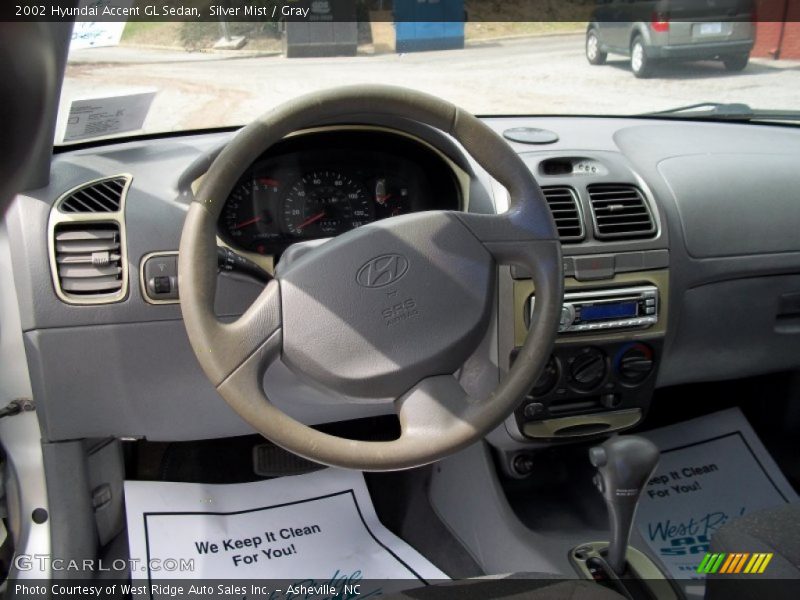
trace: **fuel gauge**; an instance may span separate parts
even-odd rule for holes
[[[385,218],[410,212],[410,199],[409,188],[405,183],[393,178],[380,178],[375,181],[374,192],[374,199],[377,206],[379,218]]]

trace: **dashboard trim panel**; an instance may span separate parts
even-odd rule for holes
[[[556,418],[533,422],[525,423],[522,430],[525,436],[536,439],[570,439],[595,436],[599,434],[605,434],[634,426],[642,419],[643,414],[641,409],[634,408],[618,411]]]
[[[60,300],[68,304],[86,306],[119,303],[128,297],[129,279],[127,240],[125,218],[125,212],[127,196],[134,177],[129,173],[118,173],[89,180],[73,187],[58,196],[50,209],[47,232],[48,256],[53,286],[56,294]],[[82,297],[69,294],[63,291],[60,285],[55,250],[55,230],[58,225],[66,223],[77,224],[99,224],[112,222],[119,226],[121,275],[122,286],[117,292],[89,297]],[[100,182],[116,178],[124,178],[126,182],[121,193],[119,210],[113,212],[91,213],[64,213],[58,209],[65,199],[77,191],[88,187]]]

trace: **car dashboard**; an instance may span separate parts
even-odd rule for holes
[[[483,119],[512,145],[542,187],[561,237],[566,291],[557,343],[545,372],[512,416],[488,438],[503,450],[575,440],[632,427],[645,417],[656,386],[735,378],[800,366],[800,254],[797,155],[800,150],[800,131],[790,127],[633,118],[497,117]],[[59,150],[53,161],[49,186],[20,195],[6,218],[26,354],[45,439],[52,441],[103,436],[156,440],[202,439],[246,434],[253,431],[228,408],[201,372],[182,326],[176,259],[184,217],[206,170],[234,133],[220,132],[126,141]],[[218,242],[274,273],[298,242],[319,242],[376,220],[422,210],[461,210],[479,213],[503,212],[508,206],[506,192],[445,133],[410,121],[365,115],[351,123],[329,123],[288,137],[248,166],[228,198],[218,223]],[[458,375],[473,396],[489,393],[508,369],[525,338],[536,292],[528,274],[516,267],[499,267],[494,319],[486,337]],[[265,375],[266,392],[280,408],[309,425],[333,420],[325,392],[277,362]],[[220,271],[215,306],[219,318],[232,319],[244,311],[264,285],[242,273]],[[351,419],[392,413],[391,398],[352,398],[347,406]],[[79,253],[95,245],[110,258],[103,273],[87,271]],[[103,196],[113,196],[119,188],[118,201],[103,209]]]

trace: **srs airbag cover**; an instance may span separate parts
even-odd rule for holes
[[[325,244],[299,259],[281,277],[283,324],[283,362],[334,390],[353,396],[378,398],[396,397],[427,376],[453,373],[462,365],[485,331],[494,283],[494,265],[492,257],[468,229],[450,212],[428,212],[399,217],[365,226]]]

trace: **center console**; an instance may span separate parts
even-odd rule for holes
[[[527,148],[520,155],[540,184],[562,244],[564,295],[555,347],[543,372],[505,424],[489,441],[499,450],[505,452],[506,465],[540,447],[562,442],[589,440],[636,426],[646,415],[655,388],[669,316],[669,233],[661,207],[652,191],[624,156],[614,152],[596,151],[575,154],[542,148]],[[498,361],[501,372],[509,370],[528,335],[531,313],[536,310],[536,291],[530,275],[521,265],[499,270]]]
[[[633,427],[642,420],[647,411],[654,390],[668,314],[668,271],[665,267],[650,270],[618,273],[608,279],[583,281],[567,276],[558,337],[552,354],[543,372],[506,425],[513,438],[527,442],[553,442],[588,438]],[[508,367],[512,365],[527,335],[531,312],[535,310],[536,294],[531,280],[512,277],[511,288],[513,299],[513,344],[508,350]]]

